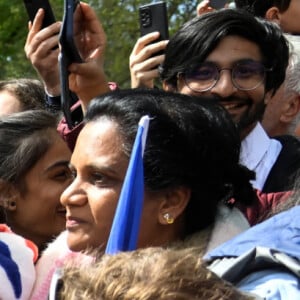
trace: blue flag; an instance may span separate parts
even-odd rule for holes
[[[143,207],[144,187],[143,156],[150,119],[149,116],[143,116],[140,120],[138,129],[131,155],[128,168],[126,174],[120,195],[107,245],[105,253],[114,254],[120,251],[128,251],[135,250],[137,246],[137,242],[139,231],[142,211]]]

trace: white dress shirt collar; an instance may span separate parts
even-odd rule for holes
[[[274,139],[269,138],[259,122],[253,130],[244,138],[241,145],[240,162],[243,165],[256,172],[256,179],[252,183],[253,187],[259,190],[262,190],[266,180],[280,153],[282,146],[280,142]]]

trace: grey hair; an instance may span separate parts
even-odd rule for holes
[[[300,79],[299,81],[300,75],[300,36],[296,36],[288,34],[285,34],[285,38],[286,37],[290,44],[290,53],[289,64],[286,71],[286,77],[284,83],[284,91],[285,95],[289,95],[290,93],[294,93],[300,96]],[[299,123],[300,119],[300,111],[295,118],[294,118],[289,127],[289,133],[293,134],[297,124]]]

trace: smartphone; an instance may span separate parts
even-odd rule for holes
[[[33,21],[38,10],[38,9],[43,8],[45,12],[44,19],[43,18],[42,28],[44,28],[54,23],[56,20],[50,4],[48,0],[23,0],[23,2],[27,11],[28,16],[30,21],[33,22]]]
[[[80,23],[82,19],[82,14],[79,0],[64,0],[64,12],[61,30],[59,36],[59,40],[63,54],[64,54],[70,63],[75,62],[82,62],[82,59],[79,53],[78,48],[81,39],[80,34]]]
[[[68,68],[71,63],[75,62],[79,63],[83,61],[80,55],[78,46],[81,40],[81,31],[80,26],[82,18],[82,13],[79,0],[64,0],[64,14],[61,29],[59,36],[60,47],[59,62],[60,73],[61,91],[61,104],[64,115],[69,128],[73,128],[74,125],[71,116],[71,107],[73,103],[72,98],[72,93],[69,88],[69,75]]]
[[[224,8],[227,2],[227,0],[210,0],[210,2],[209,6],[210,6],[215,9],[219,9]]]
[[[168,27],[168,19],[166,3],[164,2],[159,2],[155,3],[149,4],[139,7],[139,17],[140,31],[141,37],[149,33],[156,31],[160,32],[159,38],[155,41],[153,43],[163,40],[168,40],[169,36]],[[154,55],[159,55],[163,53],[163,51],[159,52]]]

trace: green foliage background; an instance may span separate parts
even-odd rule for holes
[[[128,63],[130,53],[139,35],[138,14],[138,7],[143,4],[159,2],[147,0],[146,1],[130,0],[91,0],[86,2],[90,4],[95,10],[101,21],[107,35],[108,43],[105,58],[106,70],[109,80],[116,81],[122,87],[130,87]],[[22,0],[13,0],[5,1],[1,0],[0,3],[0,79],[7,79],[21,77],[37,77],[36,73],[24,54],[24,46],[28,30],[28,18]],[[170,36],[174,33],[180,25],[195,15],[198,2],[194,0],[184,1],[175,0],[167,2],[169,20]],[[49,0],[57,19],[61,19],[63,14],[63,0]]]

